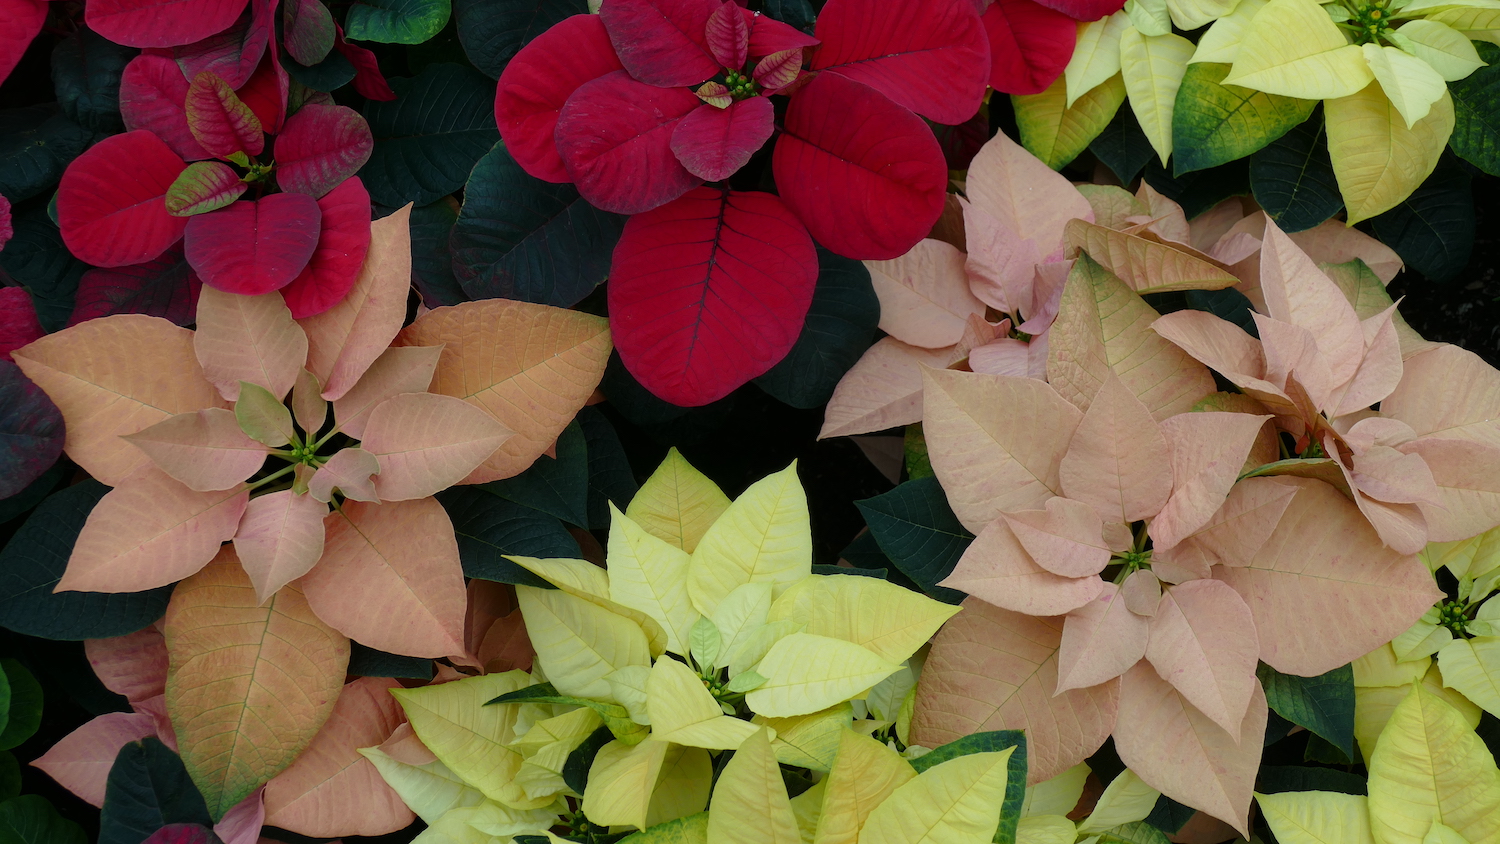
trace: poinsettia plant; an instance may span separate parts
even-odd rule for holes
[[[705,405],[767,370],[792,348],[810,304],[818,269],[814,241],[849,258],[890,258],[902,254],[927,233],[943,208],[947,169],[936,138],[919,116],[954,125],[975,115],[984,93],[989,46],[973,3],[833,0],[821,9],[813,36],[722,0],[607,0],[597,14],[570,17],[525,46],[505,68],[496,97],[496,116],[507,151],[528,175],[551,182],[573,182],[586,201],[606,211],[629,215],[608,273],[610,318],[623,361],[638,380],[658,395],[679,405]],[[777,193],[766,192],[753,172],[734,178],[778,132],[769,161]],[[878,125],[881,143],[864,131]],[[771,99],[786,96],[784,110]]]

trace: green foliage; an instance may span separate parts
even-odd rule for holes
[[[579,553],[577,544],[557,518],[471,486],[460,486],[439,493],[436,497],[444,507],[453,523],[465,576],[506,583],[546,586],[544,581],[512,562],[504,559],[504,555],[573,557]]]
[[[815,408],[827,403],[839,381],[873,342],[880,315],[879,301],[871,284],[869,271],[859,262],[819,248],[819,276],[811,305],[798,340],[784,359],[754,381],[756,385],[778,399],[796,408]]]
[[[1403,201],[1389,211],[1371,219],[1370,223],[1377,236],[1400,255],[1408,266],[1434,281],[1447,281],[1463,271],[1468,264],[1475,240],[1476,224],[1470,176],[1458,162],[1445,158],[1425,181]]]
[[[511,478],[482,484],[480,488],[491,494],[555,517],[578,527],[586,527],[588,523],[587,507],[589,472],[587,442],[581,426],[575,421],[566,428],[555,444],[556,459],[543,455],[524,472]],[[537,556],[528,552],[514,551],[509,553]]]
[[[463,187],[476,163],[499,139],[493,113],[494,83],[472,69],[453,64],[433,64],[413,78],[389,80],[397,99],[387,102],[370,101],[362,112],[370,125],[375,141],[372,155],[359,174],[376,204],[398,207],[410,202],[425,206]]]
[[[1335,745],[1348,757],[1354,757],[1354,725],[1355,695],[1352,667],[1347,665],[1316,677],[1301,677],[1279,673],[1263,662],[1257,670],[1257,675],[1264,689],[1268,704],[1274,711],[1293,723],[1305,728]]]
[[[1228,64],[1202,62],[1189,64],[1177,94],[1172,125],[1175,175],[1179,175],[1220,165],[1256,152],[1306,120],[1315,105],[1313,101],[1275,95],[1221,83],[1231,68]]]
[[[1028,765],[1026,735],[1022,730],[1002,730],[975,733],[936,748],[912,761],[913,768],[919,773],[949,760],[976,753],[997,752],[1011,747],[1015,748],[1007,763],[1009,773],[1001,816],[1001,822],[994,841],[1003,844],[1014,841],[1024,799]]]
[[[439,33],[448,22],[451,12],[450,0],[360,0],[350,6],[345,22],[346,34],[350,39],[400,44],[421,44]]]
[[[1284,231],[1293,232],[1311,228],[1333,216],[1344,206],[1327,149],[1323,118],[1320,111],[1251,156],[1249,166],[1250,181],[1254,198]]]
[[[120,79],[126,64],[136,55],[135,50],[114,43],[84,27],[59,43],[52,53],[52,78],[62,110],[78,124],[94,132],[113,133],[124,131],[119,104]]]
[[[459,39],[470,62],[485,74],[498,79],[508,62],[523,46],[555,24],[572,15],[588,13],[589,9],[583,0],[455,0],[454,9]]]
[[[906,482],[887,493],[856,502],[880,548],[897,568],[931,596],[954,604],[962,599],[962,592],[937,585],[951,572],[973,537],[960,523],[949,506],[940,484],[934,476]]]
[[[92,141],[92,133],[49,104],[0,111],[0,194],[14,203],[42,194],[58,182],[67,164],[83,152]]]
[[[0,805],[0,844],[87,844],[87,838],[82,828],[71,820],[64,819],[46,799],[35,795],[23,795],[8,800]]]
[[[179,756],[152,736],[141,741],[127,743],[121,748],[109,773],[100,822],[99,844],[138,844],[162,826],[173,823],[197,823],[209,827],[212,823],[204,799],[190,778]]]
[[[1464,79],[1449,83],[1448,88],[1454,104],[1455,125],[1448,144],[1457,155],[1489,174],[1500,176],[1500,46],[1485,42],[1474,42],[1480,57],[1487,64]]]
[[[1129,184],[1135,179],[1155,154],[1132,109],[1120,108],[1104,130],[1090,143],[1089,150],[1115,174],[1122,184]]]

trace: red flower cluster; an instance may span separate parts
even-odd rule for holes
[[[529,174],[551,182],[573,182],[584,199],[605,210],[633,215],[616,250],[608,287],[615,344],[630,371],[655,394],[680,405],[701,405],[722,397],[782,359],[798,337],[818,275],[814,241],[848,258],[881,259],[902,255],[930,231],[943,206],[947,172],[940,146],[922,118],[957,125],[977,112],[984,94],[990,47],[973,0],[829,0],[818,19],[814,37],[723,0],[605,0],[598,16],[578,15],[561,22],[519,51],[500,79],[495,112],[507,150]],[[770,162],[778,193],[738,190],[724,184],[778,133]],[[772,94],[788,97],[779,125]]]

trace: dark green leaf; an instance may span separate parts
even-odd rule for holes
[[[1175,834],[1196,814],[1196,810],[1182,804],[1162,794],[1154,805],[1150,814],[1145,818],[1145,822],[1169,835]]]
[[[439,493],[436,498],[444,507],[453,523],[465,576],[500,582],[550,588],[550,584],[504,557],[508,555],[548,558],[577,558],[580,552],[577,544],[557,518],[501,498],[472,486],[457,486]]]
[[[840,559],[848,561],[852,566],[872,570],[893,567],[891,561],[880,548],[872,531],[865,531],[860,534],[845,547],[839,554]]]
[[[179,756],[153,737],[127,743],[119,751],[109,773],[101,815],[99,844],[139,844],[162,826],[173,823],[195,823],[212,826],[205,800],[190,778]]]
[[[1265,766],[1260,769],[1257,782],[1257,790],[1264,793],[1277,793],[1307,791],[1326,791],[1358,795],[1367,795],[1367,786],[1364,778],[1348,772],[1328,768],[1292,766]]]
[[[1448,144],[1457,155],[1491,175],[1500,175],[1500,47],[1486,42],[1473,41],[1480,57],[1488,66],[1477,69],[1466,78],[1448,83],[1448,89],[1453,101],[1455,125]]]
[[[908,479],[914,480],[934,476],[924,431],[921,422],[906,425],[903,435],[903,463]]]
[[[869,577],[882,580],[887,579],[888,572],[887,568],[864,568],[824,564],[813,564],[811,573],[826,576],[854,576]]]
[[[37,505],[56,488],[68,470],[66,462],[58,462],[26,486],[23,490],[0,500],[0,525],[16,518]]]
[[[608,529],[611,519],[608,503],[612,502],[621,511],[625,510],[639,488],[617,432],[602,411],[595,407],[584,407],[576,417],[584,433],[587,447],[589,472],[588,489],[588,529]]]
[[[56,105],[41,105],[0,111],[0,193],[14,203],[42,194],[58,182],[67,164],[83,152],[92,140],[91,132],[62,114]]]
[[[16,659],[6,658],[0,660],[9,690],[8,719],[0,736],[0,750],[11,750],[35,734],[40,724],[43,712],[43,691],[41,685],[28,669]]]
[[[526,174],[505,149],[503,143],[497,143],[474,167],[467,184],[464,204],[450,236],[454,273],[466,294],[474,299],[507,298],[568,308],[584,298],[608,276],[614,248],[622,233],[625,217],[601,211],[584,200],[572,185],[547,182]]]
[[[287,53],[281,53],[279,61],[292,78],[308,88],[318,91],[331,92],[352,81],[357,72],[353,64],[339,51],[333,49],[318,64],[310,66],[301,65]]]
[[[62,453],[65,436],[65,423],[62,413],[43,390],[29,379],[15,363],[0,359],[0,495],[8,498],[22,493],[57,462]]]
[[[1304,761],[1336,765],[1348,765],[1352,763],[1349,755],[1335,745],[1314,733],[1309,733],[1303,757]]]
[[[77,640],[118,636],[138,631],[163,616],[173,587],[169,586],[137,593],[52,592],[64,571],[73,546],[91,509],[110,489],[91,479],[54,493],[40,504],[0,553],[0,626],[28,635],[56,639]]]
[[[1133,823],[1117,826],[1102,832],[1098,840],[1099,844],[1169,844],[1167,836],[1155,827],[1144,821],[1139,821]]]
[[[648,732],[648,728],[634,723],[625,708],[618,704],[577,697],[560,695],[551,683],[542,683],[502,695],[486,702],[486,705],[514,703],[539,703],[574,706],[586,706],[599,714],[616,738],[622,739],[627,744],[635,744],[642,740]]]
[[[1133,110],[1129,108],[1120,108],[1103,131],[1089,144],[1089,150],[1114,173],[1123,184],[1129,185],[1156,154],[1140,126]]]
[[[657,397],[635,380],[620,360],[618,352],[613,352],[609,361],[600,388],[608,399],[610,406],[656,441],[664,445],[685,446],[699,442],[729,421],[736,403],[736,393],[705,406],[690,408],[674,405]]]
[[[1267,723],[1263,739],[1263,747],[1268,747],[1287,737],[1292,729],[1296,727],[1294,723],[1284,718],[1273,710],[1268,713]]]
[[[41,207],[32,207],[13,220],[14,236],[0,252],[0,268],[30,292],[43,328],[50,332],[58,331],[66,325],[73,310],[78,283],[89,267],[73,256],[64,243],[58,227]]]
[[[458,216],[458,204],[449,196],[430,205],[414,207],[410,219],[412,258],[412,281],[429,308],[461,303],[468,300],[453,273],[450,246],[450,234]]]
[[[952,759],[977,753],[1001,751],[1009,747],[1015,748],[1007,763],[1008,777],[1005,796],[1002,806],[1000,826],[993,841],[999,844],[1013,844],[1024,801],[1028,766],[1026,737],[1022,730],[1003,730],[976,733],[938,747],[912,761],[913,768],[919,773]]]
[[[0,751],[0,802],[8,801],[16,797],[20,792],[22,784],[19,762],[13,754],[7,751]]]
[[[336,38],[336,25],[329,10],[321,0],[286,0],[282,5],[281,15],[283,55],[310,66],[320,64],[333,50]]]
[[[880,317],[880,305],[871,283],[869,272],[861,261],[845,258],[819,247],[819,274],[812,302],[799,337],[786,357],[754,381],[772,396],[791,406],[804,409],[819,407],[827,403],[839,381],[873,342]]]
[[[1346,665],[1314,678],[1283,674],[1262,662],[1256,672],[1263,687],[1270,707],[1284,718],[1326,739],[1352,758],[1354,751],[1353,737],[1355,701],[1352,666]]]
[[[450,0],[358,0],[350,5],[344,25],[346,37],[352,40],[358,40],[400,44],[419,44],[438,34],[448,22],[451,12]]]
[[[1250,191],[1247,159],[1241,159],[1213,168],[1174,177],[1153,158],[1145,168],[1144,179],[1158,192],[1182,206],[1185,216],[1190,220],[1231,196],[1248,195]]]
[[[1258,337],[1258,330],[1252,315],[1253,308],[1248,298],[1241,292],[1232,287],[1214,291],[1194,290],[1187,291],[1184,297],[1188,308],[1207,312],[1233,323],[1253,336]]]
[[[552,26],[573,15],[588,13],[588,4],[583,0],[455,0],[454,7],[460,41],[469,60],[481,71],[497,80],[510,59],[525,45]]]
[[[763,0],[761,5],[764,13],[770,17],[788,24],[798,29],[811,32],[815,21],[815,14],[812,4],[807,0]]]
[[[434,665],[432,659],[424,659],[388,653],[351,641],[351,651],[347,672],[352,675],[360,676],[431,680],[434,675]]]
[[[119,96],[120,80],[126,65],[139,51],[118,45],[84,27],[57,44],[51,56],[52,79],[62,110],[79,125],[99,133],[118,133],[125,129],[120,115]]]
[[[542,455],[525,471],[511,478],[480,484],[478,488],[504,499],[542,512],[580,527],[586,527],[588,520],[587,502],[588,496],[589,466],[585,436],[580,425],[575,421],[567,426],[559,437],[555,447],[556,459]]]
[[[46,799],[37,795],[23,795],[0,804],[0,844],[87,844],[87,837],[81,827],[72,821],[62,818]]]
[[[1172,120],[1174,171],[1179,175],[1220,165],[1256,152],[1306,120],[1317,102],[1270,94],[1222,83],[1230,68],[1229,64],[1200,62],[1189,64],[1177,94]]]
[[[395,78],[388,81],[397,98],[388,102],[369,102],[363,111],[375,138],[371,157],[359,173],[375,204],[397,207],[410,202],[426,206],[464,186],[476,162],[497,142],[498,135],[493,112],[495,83],[471,68],[453,64],[433,64],[413,78]]]
[[[1397,252],[1410,269],[1414,269],[1433,281],[1445,281],[1454,277],[1467,266],[1474,245],[1476,222],[1470,177],[1460,164],[1445,156],[1431,175],[1415,191],[1396,207],[1371,219],[1370,224],[1378,238]]]
[[[933,598],[957,604],[965,596],[962,592],[937,585],[951,573],[973,537],[960,523],[948,504],[938,480],[933,477],[909,481],[884,494],[856,502],[880,548],[896,567],[918,584]]]
[[[565,784],[577,794],[584,794],[591,766],[600,749],[605,745],[614,740],[614,736],[608,727],[600,726],[567,756],[562,773]]]
[[[1343,200],[1339,190],[1326,143],[1324,118],[1320,112],[1251,156],[1249,166],[1250,182],[1255,200],[1284,231],[1295,232],[1311,228],[1329,219],[1343,207]]]

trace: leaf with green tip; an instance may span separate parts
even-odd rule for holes
[[[1178,92],[1172,125],[1175,174],[1180,174],[1208,168],[1255,153],[1307,119],[1316,102],[1280,96],[1222,83],[1230,68],[1228,64],[1202,62],[1189,65]]]
[[[994,842],[1014,842],[1026,795],[1027,771],[1027,742],[1024,730],[1000,730],[975,733],[953,742],[938,747],[912,761],[912,766],[919,774],[943,762],[971,754],[996,752],[1014,748],[1007,760],[1008,773],[999,826]]]
[[[248,190],[248,185],[241,180],[231,167],[219,161],[202,161],[191,163],[180,173],[167,192],[165,202],[167,212],[174,216],[185,217],[210,212],[229,205]]]
[[[451,14],[450,0],[361,0],[351,5],[345,20],[346,37],[356,40],[401,44],[420,44],[436,36],[446,25]]]
[[[1249,160],[1250,183],[1254,198],[1283,231],[1290,233],[1312,228],[1335,215],[1344,206],[1326,144],[1323,115],[1319,112],[1254,153]]]
[[[1067,165],[1087,148],[1092,141],[1102,133],[1126,98],[1126,88],[1122,77],[1117,74],[1079,98],[1070,106],[1066,105],[1066,81],[1061,76],[1044,92],[1034,95],[1013,95],[1011,99],[1014,107],[1022,145],[1055,170]]]
[[[191,81],[185,104],[188,125],[194,137],[204,150],[215,156],[224,157],[243,152],[252,155],[259,155],[264,149],[264,129],[259,118],[226,81],[211,71],[206,70],[198,73]]]
[[[1256,672],[1266,694],[1268,705],[1279,715],[1331,742],[1350,758],[1354,757],[1354,711],[1355,703],[1352,667],[1347,665],[1315,677],[1303,677],[1281,673],[1262,662]]]

